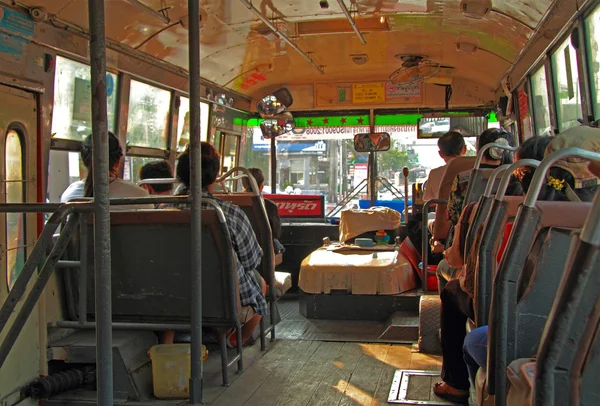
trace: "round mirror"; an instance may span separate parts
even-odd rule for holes
[[[276,117],[265,119],[260,125],[261,130],[264,138],[267,139],[273,138],[282,135],[291,131],[295,128],[295,123],[292,115],[290,112],[281,114]]]

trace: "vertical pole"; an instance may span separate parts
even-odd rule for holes
[[[409,171],[408,167],[404,167],[403,169],[404,181],[404,200],[405,204],[404,211],[404,223],[408,223],[408,218],[409,218],[408,214],[409,200],[409,188],[408,181]],[[414,205],[414,201],[413,199],[413,203]]]
[[[277,181],[276,162],[276,141],[275,137],[272,137],[270,141],[271,143],[270,155],[271,173],[271,193],[276,195],[277,191],[277,184],[276,179]]]
[[[190,403],[194,405],[202,405],[203,391],[202,336],[202,209],[201,145],[200,134],[200,25],[199,0],[188,0],[189,28],[189,82],[190,104],[190,156],[191,166],[190,170],[191,222],[191,261],[192,269],[197,270],[193,273],[191,287],[192,306],[191,311],[191,366],[189,388],[190,386]]]
[[[369,181],[368,186],[369,195],[370,195],[371,206],[374,206],[377,198],[377,187],[376,183],[377,173],[377,156],[375,152],[369,152],[368,171],[368,177]],[[371,109],[369,119],[370,132],[373,133],[375,128],[374,111],[375,110]]]
[[[113,405],[112,331],[111,278],[109,191],[109,163],[108,159],[109,143],[107,125],[106,60],[105,37],[105,11],[104,0],[89,0],[90,59],[91,69],[92,113],[93,153],[93,168],[94,218],[95,286],[96,292],[95,301],[97,326],[96,331],[97,393],[97,403],[102,406]]]

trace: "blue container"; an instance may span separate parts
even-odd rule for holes
[[[404,213],[403,215],[404,207],[404,200],[400,200],[396,199],[396,200],[375,200],[375,206],[386,207],[393,209],[397,211],[401,214],[402,221],[404,221]],[[362,209],[366,209],[370,208],[370,200],[359,200],[359,207]],[[409,199],[409,206],[413,202]]]

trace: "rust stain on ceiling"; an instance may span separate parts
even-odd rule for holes
[[[363,46],[353,31],[339,32],[340,21],[347,21],[336,0],[329,0],[329,8],[322,9],[317,0],[254,0],[253,4],[271,20],[319,65],[324,66],[325,75],[321,75],[287,44],[274,35],[240,0],[200,0],[204,15],[201,32],[201,73],[204,78],[252,96],[258,94],[264,87],[279,84],[303,84],[332,81],[385,80],[402,63],[393,56],[400,53],[424,54],[441,65],[454,67],[454,76],[491,88],[496,85],[532,34],[553,0],[493,0],[491,12],[480,19],[467,18],[461,13],[459,0],[345,0],[345,4],[359,23],[362,18],[381,19],[384,29],[363,32],[368,45]],[[168,18],[168,22],[127,0],[106,0],[106,28],[108,37],[123,44],[186,69],[188,64],[187,0],[139,0],[147,7]],[[20,4],[27,6],[43,6],[56,18],[87,30],[87,2],[80,0],[21,0]],[[330,34],[298,34],[297,24],[321,20],[320,27],[332,20]],[[466,54],[457,50],[456,44],[458,40],[473,42],[480,48],[473,54]],[[362,66],[352,63],[351,54],[367,54],[368,62]],[[243,81],[254,74],[254,80]]]

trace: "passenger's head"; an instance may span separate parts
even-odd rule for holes
[[[540,161],[543,160],[545,151],[552,138],[547,136],[537,136],[530,138],[520,145],[519,149],[517,152],[517,159],[532,159]],[[514,174],[521,184],[525,193],[527,192],[535,172],[535,168],[526,166],[527,167],[521,167],[516,170]]]
[[[477,151],[481,150],[485,145],[493,143],[509,146],[514,146],[514,136],[503,129],[491,128],[486,130],[478,137],[477,144]],[[513,161],[510,151],[496,147],[492,147],[484,153],[482,162],[492,165],[498,165],[511,164]]]
[[[88,171],[84,189],[86,197],[93,197],[93,176],[92,167],[93,145],[92,135],[90,134],[84,141],[81,148],[81,158]],[[116,177],[123,158],[123,152],[118,139],[112,132],[108,132],[109,146],[108,161],[109,159],[109,175]]]
[[[211,191],[218,175],[220,168],[220,156],[212,145],[207,142],[201,142],[201,154],[202,166],[201,170],[202,182],[202,186],[204,190]],[[179,158],[176,170],[178,180],[184,184],[186,188],[190,188],[190,161],[189,152],[187,149]]]
[[[139,175],[140,180],[151,179],[164,179],[173,178],[172,168],[168,161],[164,160],[156,160],[158,161],[153,161],[146,164],[140,168]],[[147,184],[141,185],[151,194],[157,195],[162,194],[171,194],[173,184],[169,183],[163,184]]]
[[[463,135],[456,131],[450,131],[441,136],[438,140],[439,155],[446,162],[455,157],[465,155],[466,151],[466,146]]]
[[[539,196],[539,200],[566,201],[591,201],[598,187],[599,179],[589,168],[589,162],[577,157],[569,157],[557,161],[550,170],[543,185]],[[579,126],[570,129],[552,138],[545,151],[545,157],[556,151],[567,148],[578,148],[594,152],[600,152],[600,129],[584,126]]]
[[[256,181],[258,188],[261,193],[264,187],[264,181],[265,181],[263,173],[259,168],[248,168],[249,171]],[[245,191],[251,191],[250,181],[247,177],[243,177],[242,180],[243,187]]]

